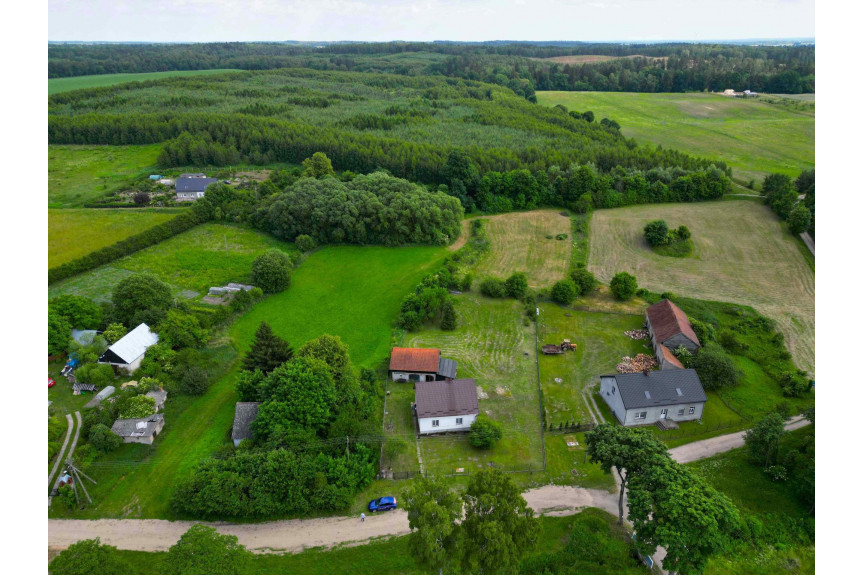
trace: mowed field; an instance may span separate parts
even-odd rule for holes
[[[80,89],[101,87],[136,81],[154,80],[171,77],[209,75],[236,70],[230,69],[215,69],[210,70],[168,71],[159,72],[131,73],[80,76],[67,78],[53,78],[48,80],[48,95]]]
[[[132,236],[171,219],[181,212],[176,209],[48,209],[48,268],[57,266]]]
[[[485,218],[491,247],[489,253],[476,265],[475,274],[480,280],[486,277],[495,277],[503,279],[516,272],[526,272],[530,287],[546,287],[563,278],[569,268],[572,246],[570,216],[562,215],[559,210],[544,209],[527,212],[521,212],[498,215]],[[567,234],[567,238],[559,241],[553,237],[559,234]],[[550,240],[547,235],[553,236]]]
[[[668,204],[628,207],[594,212],[590,227],[589,268],[602,282],[609,282],[616,272],[626,271],[635,275],[640,286],[655,292],[671,291],[682,296],[750,305],[762,314],[775,320],[797,365],[814,375],[814,301],[815,281],[813,272],[790,234],[784,230],[776,216],[764,205],[746,200],[693,204]],[[674,258],[661,256],[650,250],[643,238],[643,226],[653,219],[664,219],[670,227],[685,225],[691,229],[694,246],[692,258]]]
[[[132,178],[154,168],[162,146],[158,144],[150,145],[100,146],[49,145],[48,154],[48,195],[49,207],[82,207],[85,203],[97,201],[117,187],[127,182]]]
[[[178,297],[190,297],[193,293],[204,294],[211,286],[220,286],[230,282],[248,282],[253,259],[271,247],[287,251],[295,250],[294,246],[257,231],[228,224],[208,223],[196,227],[165,241],[120,259],[110,264],[51,285],[49,289],[49,297],[65,294],[82,295],[98,301],[109,301],[114,287],[120,280],[133,273],[144,272],[153,273],[170,285]]]
[[[619,59],[623,59],[646,58],[650,60],[667,60],[667,57],[654,57],[639,55],[620,56],[600,55],[570,55],[566,56],[561,56],[545,58],[530,58],[530,59],[539,61],[573,65],[574,64],[584,64],[604,62]]]
[[[703,93],[662,93],[658,94],[597,92],[536,92],[538,103],[549,106],[560,104],[577,111],[593,111],[597,120],[607,117],[618,122],[624,135],[643,143],[650,143],[704,157],[725,161],[733,170],[733,178],[739,182],[760,181],[767,173],[776,172],[796,177],[800,171],[814,167],[815,130],[815,110],[795,110],[753,99],[741,99]]]

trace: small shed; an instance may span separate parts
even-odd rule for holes
[[[114,386],[109,386],[104,387],[100,392],[96,394],[96,399],[102,401],[106,399],[112,395],[116,391]]]
[[[251,424],[256,419],[261,402],[237,402],[235,406],[235,416],[232,429],[232,439],[235,447],[238,447],[242,440],[252,440]]]
[[[133,443],[152,444],[155,438],[162,429],[164,425],[164,416],[161,414],[155,414],[146,418],[130,419],[119,419],[114,422],[111,429],[115,434],[123,438],[124,443]]]
[[[152,174],[150,176],[149,174],[149,179],[155,181],[162,179],[162,175]]]
[[[142,323],[111,346],[100,356],[98,361],[122,369],[128,373],[132,373],[139,367],[147,349],[159,341],[159,335],[151,331],[147,324]]]
[[[157,412],[161,411],[164,407],[168,393],[168,392],[161,388],[158,390],[148,391],[145,395],[154,399],[155,403],[155,407]]]

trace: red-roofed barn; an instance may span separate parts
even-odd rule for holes
[[[686,315],[677,305],[666,299],[649,307],[646,312],[646,322],[650,335],[655,354],[659,361],[662,369],[684,367],[673,356],[670,352],[682,346],[694,354],[698,351],[701,345]]]
[[[439,349],[405,348],[395,347],[392,351],[389,373],[393,381],[416,381],[420,382],[450,380],[455,379],[457,366],[454,360],[441,358]]]

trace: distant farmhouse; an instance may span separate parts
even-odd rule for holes
[[[721,95],[732,97],[740,97],[744,98],[751,97],[758,97],[758,93],[753,91],[747,90],[742,91],[744,92],[738,92],[733,89],[725,89]]]
[[[161,414],[155,414],[145,418],[131,419],[119,419],[114,422],[111,429],[115,434],[123,438],[124,443],[133,443],[152,444],[155,438],[162,429],[164,425],[164,416]]]
[[[420,434],[429,434],[453,431],[467,431],[479,413],[475,379],[456,379],[453,380],[429,381],[415,385],[415,410]]]
[[[242,440],[252,440],[251,423],[256,419],[261,402],[237,402],[235,406],[235,414],[231,436],[235,447],[238,447]]]
[[[139,367],[147,349],[159,341],[159,336],[149,328],[146,324],[142,323],[108,348],[99,358],[97,362],[111,365],[131,374]]]
[[[441,358],[439,349],[403,348],[395,347],[392,351],[389,373],[393,381],[405,382],[410,381],[427,382],[452,380],[456,378],[457,362],[451,359]]]
[[[181,174],[176,181],[176,201],[180,202],[189,201],[194,201],[204,197],[206,188],[211,184],[218,182],[217,178],[210,178],[202,173],[192,173],[188,174]]]
[[[676,422],[697,420],[701,418],[707,398],[697,374],[694,369],[676,369],[664,371],[648,371],[626,374],[601,375],[600,393],[620,423],[627,426],[658,424],[663,428],[674,428]]]
[[[696,354],[701,345],[697,337],[686,314],[670,300],[666,299],[649,307],[646,312],[646,322],[653,348],[661,369],[683,369],[683,366],[671,352],[681,346]]]

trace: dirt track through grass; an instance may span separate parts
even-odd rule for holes
[[[696,204],[638,206],[594,212],[590,228],[589,268],[602,282],[609,282],[615,273],[625,271],[635,274],[640,286],[655,292],[671,291],[682,296],[750,305],[764,315],[775,320],[797,365],[814,375],[814,299],[815,281],[814,274],[789,233],[782,228],[777,218],[765,206],[749,201],[727,201]],[[643,238],[643,226],[653,219],[664,219],[671,228],[686,224],[692,232],[695,248],[691,258],[673,258],[661,256],[650,251]]]
[[[478,279],[491,276],[503,279],[516,272],[526,272],[530,287],[546,287],[563,278],[569,267],[572,246],[570,218],[555,210],[534,210],[536,211],[504,214],[487,218],[487,227],[492,249],[475,268]],[[555,236],[559,234],[567,234],[567,238],[562,240],[548,239],[547,235]]]

